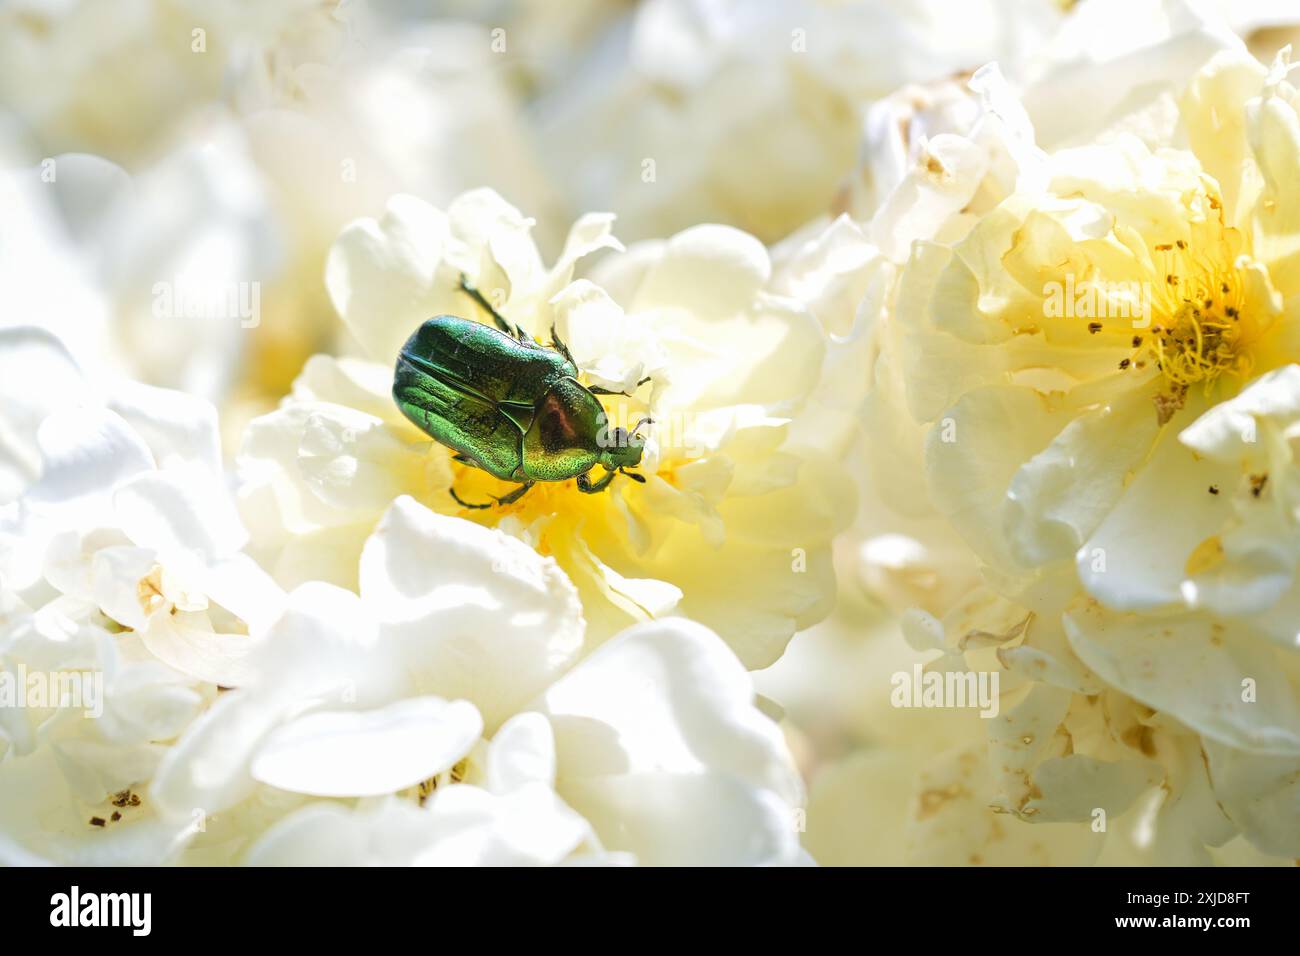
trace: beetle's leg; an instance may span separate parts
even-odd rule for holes
[[[469,285],[465,275],[461,273],[460,282],[460,288],[482,308],[490,314],[499,330],[513,337],[518,337],[522,334],[520,330],[508,323],[504,317],[499,314],[493,306],[482,294],[478,289]]]
[[[576,363],[566,344],[559,338],[556,330],[556,326],[552,323],[551,332],[552,344],[568,362],[576,367]]]
[[[532,488],[535,482],[531,480],[523,484],[517,489],[504,496],[495,499],[498,506],[505,506],[513,503],[518,500]]]
[[[633,397],[631,393],[606,389],[600,386],[592,386],[587,389],[592,393],[599,395],[606,395],[619,394],[628,397]],[[638,382],[636,387],[639,387],[647,382],[651,381],[650,376],[642,379]]]
[[[457,493],[453,487],[449,487],[449,492],[452,498],[461,506],[468,509],[480,510],[492,507],[492,503],[482,504],[477,504],[468,502],[462,499]]]
[[[578,489],[582,492],[588,494],[598,493],[602,491],[610,485],[616,475],[615,471],[610,471],[603,477],[594,483],[590,480],[588,472],[578,475],[576,481]]]

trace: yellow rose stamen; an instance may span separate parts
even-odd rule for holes
[[[1211,216],[1189,222],[1189,238],[1155,245],[1155,262],[1161,278],[1152,300],[1153,323],[1150,336],[1134,336],[1134,358],[1122,367],[1144,367],[1148,358],[1160,372],[1165,386],[1154,399],[1162,425],[1183,406],[1190,387],[1200,384],[1208,394],[1226,375],[1241,385],[1255,372],[1255,346],[1264,336],[1275,317],[1260,319],[1246,303],[1246,283],[1237,266],[1246,241],[1239,231],[1224,224],[1220,205],[1214,195],[1206,195],[1192,205],[1211,210]]]
[[[1182,239],[1155,248],[1163,255],[1166,281],[1155,307],[1162,319],[1154,326],[1151,344],[1157,366],[1175,390],[1202,382],[1208,390],[1225,372],[1245,379],[1254,365],[1248,347],[1259,335],[1241,309],[1241,283],[1234,266],[1224,269],[1218,256],[1211,257]],[[1224,235],[1210,241],[1218,253],[1231,254],[1230,238]]]

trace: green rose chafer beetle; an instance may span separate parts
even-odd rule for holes
[[[392,395],[401,412],[426,434],[453,451],[456,461],[484,470],[500,480],[519,483],[521,487],[494,500],[504,506],[520,499],[536,482],[575,479],[579,490],[592,494],[606,489],[618,473],[643,483],[644,477],[627,470],[640,465],[644,444],[636,432],[651,419],[642,419],[629,433],[621,428],[609,429],[606,412],[596,396],[615,392],[580,384],[574,359],[552,329],[552,348],[543,347],[518,328],[510,325],[462,276],[461,289],[492,316],[497,328],[448,314],[426,320],[403,345],[397,358]],[[452,488],[451,496],[468,509],[492,507],[463,501]],[[599,464],[607,473],[593,483],[588,473]]]

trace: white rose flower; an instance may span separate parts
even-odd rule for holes
[[[886,200],[926,213],[951,215],[956,210],[934,209],[938,196],[916,205],[914,191],[938,192],[939,177],[932,175],[928,184],[921,178],[937,157],[952,196],[963,198],[962,214],[981,215],[1007,195],[1018,168],[1031,160],[1037,146],[1054,149],[1112,138],[1122,133],[1139,136],[1153,148],[1168,142],[1178,121],[1178,97],[1192,77],[1218,52],[1245,49],[1220,12],[1206,5],[1167,4],[1159,0],[1104,0],[1076,5],[1035,42],[1021,45],[1012,55],[965,76],[911,84],[872,104],[866,114],[857,169],[849,180],[848,208],[856,220],[875,219],[873,234],[898,262],[905,259],[911,239],[920,237],[906,220],[879,217]],[[946,139],[948,148],[976,154],[975,146],[984,146],[990,168],[978,170],[953,162],[930,143]],[[1007,124],[1006,143],[996,143],[997,130],[990,128],[991,113]],[[1235,4],[1243,20],[1264,18],[1264,11],[1246,12],[1254,4]],[[961,184],[980,181],[986,173],[993,174],[976,193],[968,193]],[[1084,113],[1070,107],[1085,95],[1092,106]]]
[[[1038,40],[1061,15],[1047,3],[921,2],[874,2],[654,0],[639,6],[627,29],[610,32],[566,82],[539,98],[537,109],[541,148],[556,181],[568,187],[574,208],[615,208],[629,237],[665,235],[702,220],[730,223],[772,242],[827,211],[852,167],[864,105],[908,82],[925,82],[975,67]]]
[[[854,503],[835,463],[790,429],[822,375],[826,334],[802,306],[767,289],[773,265],[761,243],[730,228],[704,226],[606,261],[594,281],[570,282],[575,261],[592,251],[614,247],[609,216],[586,216],[575,225],[555,266],[545,269],[529,236],[529,222],[491,191],[464,194],[444,213],[410,197],[395,197],[382,220],[363,220],[343,231],[331,255],[326,279],[338,309],[369,360],[313,358],[280,410],[251,424],[241,456],[244,508],[257,535],[255,549],[286,587],[315,578],[351,587],[359,548],[391,501],[404,492],[436,510],[499,526],[557,559],[580,590],[592,645],[633,623],[679,610],[720,632],[749,666],[763,666],[778,656],[792,632],[825,615],[832,597],[829,540],[849,517]],[[510,320],[544,343],[554,327],[591,383],[635,393],[604,400],[613,422],[626,427],[651,416],[639,485],[621,476],[604,493],[581,494],[571,482],[539,484],[513,504],[476,511],[461,507],[449,492],[477,504],[518,488],[458,462],[402,416],[390,394],[395,359],[403,342],[425,319],[443,312],[486,320],[483,310],[460,288],[462,275]]]
[[[1177,120],[1177,98],[1198,69],[1220,50],[1241,50],[1241,43],[1214,11],[1170,8],[1157,3],[1101,4],[1075,8],[1051,30],[1051,43],[1027,44],[1001,63],[1011,76],[1010,85],[996,65],[985,66],[969,77],[907,87],[873,105],[867,115],[859,167],[850,181],[848,208],[887,259],[903,265],[916,239],[958,242],[972,225],[1017,189],[1039,189],[1045,159],[1035,140],[1049,145],[1136,133],[1154,145],[1168,138]],[[874,387],[867,403],[869,450],[858,473],[869,476],[854,537],[859,541],[855,578],[891,606],[919,605],[940,614],[978,578],[967,553],[918,488],[925,428],[918,428],[902,406],[902,359],[894,323],[885,323],[875,340]],[[1104,107],[1080,116],[1070,106],[1083,86]],[[1234,11],[1238,17],[1267,19],[1280,14],[1245,4]],[[1101,42],[1121,21],[1125,26],[1123,43]],[[894,293],[891,285],[886,306],[892,310]],[[1023,89],[1024,106],[1011,85]]]
[[[954,83],[933,93],[955,107],[944,128],[931,115],[910,141],[898,138],[896,110],[916,89],[881,103],[871,114],[867,129],[876,130],[871,153],[880,160],[858,184],[851,210],[866,220],[856,224],[845,215],[829,226],[815,222],[780,244],[779,262],[789,258],[787,293],[806,302],[834,336],[831,356],[839,361],[817,396],[815,416],[827,424],[849,415],[849,426],[829,433],[823,424],[820,442],[846,456],[850,472],[858,479],[863,505],[852,532],[841,539],[842,574],[862,586],[871,597],[898,611],[913,604],[940,613],[978,578],[967,548],[934,510],[923,490],[922,448],[925,430],[904,409],[896,326],[888,318],[895,307],[899,273],[915,240],[955,240],[1020,184],[1036,181],[1043,162],[1027,116],[995,65],[982,68],[960,86]]]
[[[33,361],[33,369],[58,368],[63,379],[48,382],[62,401],[53,409],[41,401],[27,407],[36,413],[48,412],[29,434],[32,478],[17,498],[0,508],[0,582],[34,608],[57,596],[95,610],[115,627],[135,633],[149,652],[170,666],[200,681],[231,685],[241,680],[240,659],[249,644],[247,634],[277,616],[283,595],[278,586],[240,550],[247,538],[225,484],[220,458],[215,411],[209,403],[183,394],[130,383],[119,384],[104,398],[80,378],[65,349],[46,333],[18,328],[0,332],[6,361]],[[27,347],[19,353],[10,350],[15,341]]]
[[[1152,808],[1139,845],[1190,862],[1239,832],[1266,854],[1292,855],[1295,845],[1294,791],[1282,782],[1300,754],[1300,660],[1291,612],[1297,539],[1290,504],[1288,435],[1300,382],[1294,303],[1297,288],[1286,184],[1300,155],[1295,93],[1282,60],[1270,72],[1241,54],[1222,54],[1194,79],[1180,103],[1190,150],[1152,149],[1132,137],[1050,155],[1041,185],[1023,183],[955,243],[919,242],[904,274],[890,331],[907,409],[928,431],[925,456],[930,497],[974,551],[998,597],[975,593],[941,624],[932,619],[922,628],[971,668],[998,668],[1030,684],[1003,704],[1008,723],[992,734],[1003,808],[1027,818],[1082,821],[1093,808],[1124,814],[1156,782],[1170,797]],[[1273,797],[1261,805],[1245,796],[1258,781]]]
[[[251,659],[254,680],[221,698],[170,753],[154,784],[151,797],[179,818],[201,807],[209,827],[195,838],[197,852],[210,842],[246,849],[221,823],[232,816],[238,837],[256,837],[243,859],[256,863],[546,864],[613,853],[641,863],[787,863],[798,857],[794,820],[802,789],[777,728],[753,707],[753,686],[739,661],[713,633],[683,619],[644,624],[619,634],[589,656],[581,656],[585,625],[577,592],[556,562],[506,534],[436,513],[403,496],[394,503],[362,551],[358,595],[320,582],[300,586]],[[275,820],[265,814],[267,790],[319,798]]]
[[[244,680],[243,659],[254,633],[279,616],[284,593],[239,550],[245,537],[221,470],[214,409],[202,399],[126,382],[109,388],[86,381],[62,343],[45,330],[17,327],[0,330],[7,500],[0,508],[0,857],[6,863],[153,864],[175,858],[193,820],[160,815],[146,790],[167,748],[219,689]]]
[[[152,865],[170,857],[183,845],[186,821],[165,820],[143,793],[169,744],[201,710],[205,698],[214,692],[159,662],[143,645],[139,635],[123,631],[88,602],[63,595],[33,610],[10,592],[0,593],[0,753],[0,864],[29,865],[37,862],[88,865]]]

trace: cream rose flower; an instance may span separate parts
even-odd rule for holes
[[[1216,10],[1173,7],[1154,2],[1107,3],[1076,7],[1050,29],[1050,42],[1023,45],[998,65],[986,65],[970,76],[906,87],[872,105],[866,116],[859,166],[849,181],[847,208],[886,259],[902,266],[918,238],[955,244],[979,220],[1016,190],[1041,190],[1044,158],[1040,147],[1134,135],[1153,145],[1167,141],[1178,122],[1178,98],[1196,72],[1219,51],[1243,49],[1241,43]],[[901,359],[889,327],[875,340],[874,387],[865,406],[869,444],[856,473],[869,477],[857,523],[853,577],[890,606],[918,605],[940,614],[977,578],[967,549],[919,491],[924,430],[902,406]],[[1085,87],[1094,106],[1082,117],[1070,108]],[[1266,11],[1244,4],[1233,12],[1244,19],[1266,17]],[[1118,22],[1124,23],[1122,43],[1106,41]],[[893,285],[884,297],[886,311],[894,309]]]
[[[726,227],[700,227],[606,261],[593,281],[571,281],[575,261],[599,249],[619,248],[610,233],[610,216],[586,216],[575,225],[555,266],[544,268],[529,236],[530,222],[488,190],[462,195],[445,213],[411,197],[395,197],[382,220],[362,220],[343,231],[330,256],[326,279],[337,306],[367,359],[313,358],[280,410],[251,424],[241,456],[244,508],[257,535],[255,549],[287,587],[314,578],[351,586],[361,545],[393,498],[406,492],[435,510],[503,528],[559,561],[580,591],[593,645],[630,624],[677,610],[718,630],[749,666],[763,666],[777,657],[793,632],[825,614],[833,595],[828,542],[852,512],[852,498],[834,462],[791,431],[791,419],[802,409],[822,374],[825,332],[799,303],[768,290],[772,264],[760,242]],[[545,343],[555,327],[590,383],[631,393],[604,400],[613,422],[628,427],[646,415],[652,419],[641,470],[645,484],[620,477],[602,494],[581,494],[571,482],[539,484],[514,504],[477,511],[460,507],[449,492],[475,504],[515,488],[459,463],[402,416],[390,396],[394,360],[403,341],[423,320],[443,312],[488,320],[482,309],[461,288],[462,276],[512,321]]]
[[[994,623],[998,610],[1019,611],[974,595],[945,621],[958,646],[948,647],[922,615],[906,615],[903,640],[897,619],[851,596],[841,601],[832,617],[798,636],[780,662],[755,676],[760,692],[783,703],[784,723],[809,788],[802,845],[821,865],[1203,865],[1211,862],[1255,865],[1282,862],[1251,846],[1216,805],[1220,790],[1245,811],[1245,793],[1265,794],[1258,815],[1272,815],[1286,794],[1267,774],[1286,775],[1285,761],[1234,768],[1232,781],[1212,787],[1197,736],[1100,681],[1064,654],[1037,653],[1049,642],[1031,629],[1026,648],[998,649],[999,636],[979,630]],[[898,680],[913,681],[916,666],[925,674],[995,670],[1003,657],[1012,668],[999,671],[1000,712],[983,720],[970,708],[901,706],[895,694]],[[1028,801],[1017,811],[1008,795]]]
[[[1269,70],[1239,54],[1223,54],[1194,79],[1180,103],[1189,148],[1155,150],[1132,138],[1052,154],[1041,187],[1019,188],[952,244],[919,242],[905,271],[891,328],[908,410],[929,429],[924,453],[930,496],[976,554],[996,595],[975,593],[941,623],[922,614],[910,627],[973,668],[999,668],[1016,678],[992,737],[1005,810],[1039,820],[1085,819],[1090,812],[1125,813],[1155,783],[1165,788],[1145,827],[1145,847],[1177,845],[1189,861],[1239,832],[1266,854],[1294,855],[1297,826],[1286,774],[1300,755],[1300,662],[1290,613],[1297,539],[1289,506],[1289,431],[1300,374],[1300,333],[1290,188],[1300,156],[1300,124],[1285,59]]]
[[[1239,39],[1210,11],[1163,7],[1160,3],[1114,4],[1107,2],[1073,8],[1060,22],[1039,24],[1044,42],[1022,44],[998,64],[989,64],[969,75],[906,87],[872,105],[867,113],[858,168],[848,181],[846,207],[883,258],[901,268],[917,239],[955,244],[979,220],[1016,190],[1040,190],[1045,161],[1039,143],[1083,142],[1128,131],[1154,144],[1167,137],[1177,121],[1177,98],[1191,77],[1219,50],[1242,48]],[[918,605],[940,614],[978,579],[969,551],[917,487],[924,482],[922,456],[924,430],[903,407],[902,365],[889,323],[874,343],[874,386],[866,401],[866,444],[854,473],[864,476],[863,502],[854,532],[843,544],[846,573],[891,607]],[[1096,107],[1066,126],[1060,124],[1084,86]],[[873,296],[870,308],[893,311],[896,297],[895,273],[886,272],[886,294]],[[1122,43],[1100,39],[1124,23]]]
[[[896,307],[899,274],[915,241],[953,241],[1022,183],[1033,183],[1041,174],[1043,158],[1021,104],[995,65],[988,65],[967,79],[925,91],[926,116],[913,115],[909,132],[900,136],[901,109],[921,108],[917,90],[907,91],[873,107],[868,124],[868,143],[874,160],[855,183],[852,213],[861,223],[840,222],[809,246],[825,249],[824,260],[837,270],[822,285],[848,302],[837,311],[854,319],[830,327],[859,345],[836,385],[836,407],[862,408],[855,417],[860,433],[844,452],[860,486],[863,505],[852,530],[838,541],[841,574],[862,587],[872,598],[898,611],[916,604],[938,614],[975,582],[977,574],[968,549],[928,500],[921,452],[926,427],[914,421],[903,405],[902,374],[890,315]],[[806,281],[796,288],[821,315],[835,315],[837,302]],[[789,246],[815,232],[811,226],[781,245]],[[864,383],[861,371],[865,366],[873,371]]]
[[[150,794],[166,811],[179,818],[200,807],[207,825],[194,837],[193,854],[227,853],[254,863],[550,864],[577,858],[655,863],[789,863],[798,857],[795,821],[802,790],[778,729],[754,707],[750,678],[726,645],[702,626],[680,620],[637,625],[583,657],[584,624],[578,594],[556,562],[508,535],[426,509],[404,496],[396,501],[366,544],[360,563],[360,596],[319,582],[299,587],[252,657],[253,682],[222,697],[169,754]]]

